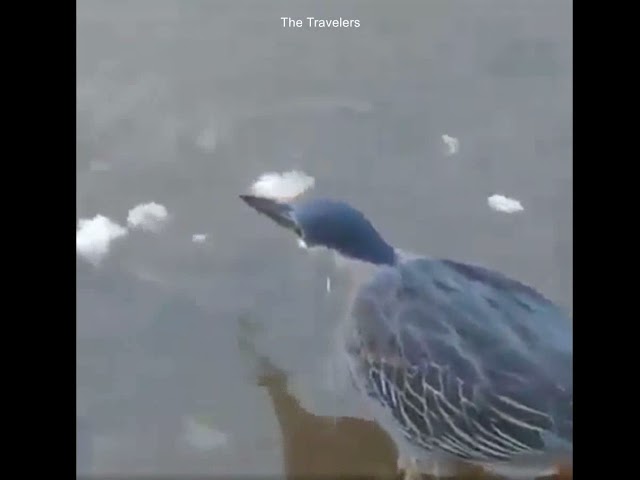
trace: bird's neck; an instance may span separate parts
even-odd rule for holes
[[[394,265],[398,259],[397,254],[395,249],[381,239],[380,240],[347,252],[339,252],[346,256],[358,260],[381,266],[384,265]]]

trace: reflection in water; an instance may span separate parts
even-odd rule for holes
[[[347,478],[386,479],[402,479],[403,475],[397,469],[397,453],[394,444],[384,431],[373,422],[352,418],[335,418],[315,416],[303,409],[297,399],[289,393],[286,374],[264,358],[260,358],[260,374],[258,378],[258,384],[266,388],[281,429],[284,467],[288,480],[307,478],[342,479]],[[456,478],[463,479],[492,478],[480,471],[471,469]],[[554,478],[563,479],[572,479],[572,472],[567,471]]]
[[[288,392],[286,375],[263,358],[259,384],[266,388],[281,429],[284,458],[284,469],[288,479],[314,477],[333,478],[356,477],[382,479],[397,478],[395,447],[389,438],[375,423],[351,418],[329,418],[312,415],[303,409],[295,398]]]

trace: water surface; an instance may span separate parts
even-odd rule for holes
[[[134,232],[115,244],[99,268],[77,259],[77,397],[80,474],[294,474],[326,472],[391,472],[395,464],[393,448],[373,424],[350,419],[323,419],[309,414],[341,407],[313,389],[319,361],[326,352],[331,327],[344,309],[340,279],[327,296],[324,285],[330,264],[297,248],[293,237],[247,209],[237,198],[261,172],[300,168],[316,178],[315,193],[343,198],[362,209],[391,243],[408,250],[485,264],[528,282],[571,311],[572,305],[572,14],[570,1],[446,1],[422,2],[188,1],[79,1],[77,10],[77,216],[86,219],[100,213],[124,225],[129,208],[151,200],[165,205],[171,217],[162,233]],[[343,31],[282,28],[280,16],[358,18],[362,27]],[[508,216],[489,210],[485,199],[496,192],[521,200],[525,212]],[[459,138],[459,154],[447,157],[441,135]],[[192,243],[193,233],[207,233],[204,243]]]

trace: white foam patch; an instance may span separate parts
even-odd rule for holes
[[[523,206],[518,200],[511,198],[505,196],[500,194],[495,194],[487,198],[488,204],[494,210],[506,213],[515,213],[524,210]]]
[[[284,201],[293,199],[314,186],[315,182],[314,178],[300,171],[293,170],[288,172],[281,173],[269,172],[264,174],[252,185],[251,190],[252,194],[256,196]]]
[[[459,140],[455,137],[450,136],[444,133],[441,138],[445,146],[445,153],[450,156],[456,154],[459,150]]]
[[[208,425],[204,422],[191,417],[184,419],[183,430],[183,439],[192,448],[202,451],[210,451],[225,445],[228,443],[228,436],[224,433]]]
[[[331,291],[331,278],[328,276],[326,279],[326,289],[327,293],[330,293]]]
[[[103,260],[108,253],[110,248],[111,242],[127,234],[127,230],[103,215],[97,215],[91,219],[79,219],[76,235],[76,249],[77,253],[91,263],[96,266]]]
[[[207,236],[206,234],[193,234],[192,237],[192,241],[195,243],[202,243],[206,240]]]
[[[168,218],[168,214],[167,210],[164,206],[151,201],[150,203],[142,204],[136,206],[129,210],[127,220],[128,225],[133,228],[137,228],[148,231],[155,232],[159,231],[167,220]]]

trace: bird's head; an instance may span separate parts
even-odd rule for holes
[[[362,213],[345,202],[327,199],[310,199],[297,202],[287,203],[268,198],[251,195],[240,195],[241,199],[257,211],[267,216],[281,226],[294,232],[307,247],[321,246],[335,251],[347,257],[376,264],[393,264],[396,260],[395,250],[387,244],[378,232]]]

